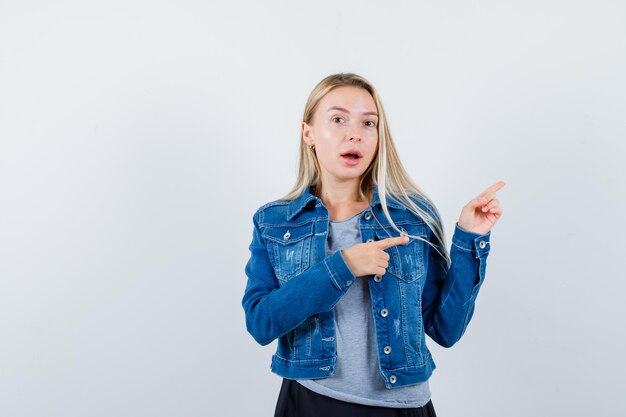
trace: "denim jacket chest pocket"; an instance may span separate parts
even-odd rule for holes
[[[394,246],[385,250],[390,256],[387,272],[393,275],[406,283],[410,283],[422,277],[425,273],[424,248],[425,242],[411,237],[409,243]],[[397,224],[398,228],[402,231],[413,236],[419,236],[426,239],[428,235],[427,230],[427,226],[423,223],[409,223]],[[398,237],[397,231],[390,226],[379,227],[374,230],[379,241],[390,237]]]
[[[314,230],[314,223],[310,222],[302,225],[287,225],[267,226],[262,235],[266,239],[268,252],[272,255],[271,258],[272,264],[280,285],[288,281],[296,275],[304,271],[309,268],[310,260],[311,243]]]

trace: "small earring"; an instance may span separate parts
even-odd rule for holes
[[[308,146],[311,148],[309,149],[314,150],[315,149],[315,145],[313,144],[312,144]]]

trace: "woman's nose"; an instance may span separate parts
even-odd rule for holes
[[[361,136],[357,129],[353,128],[347,134],[347,139],[351,141],[361,141]]]

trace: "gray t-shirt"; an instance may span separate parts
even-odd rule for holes
[[[330,377],[319,379],[300,379],[296,382],[317,393],[343,401],[367,405],[397,408],[420,407],[429,402],[431,394],[427,380],[419,384],[387,389],[379,369],[376,336],[367,276],[357,278],[334,308],[336,324],[337,360],[334,374]],[[326,256],[361,242],[359,223],[362,212],[342,221],[330,221],[326,249]]]

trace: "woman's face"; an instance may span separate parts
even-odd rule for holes
[[[376,154],[378,142],[378,112],[372,96],[363,88],[351,86],[342,86],[334,89],[328,93],[320,100],[314,113],[312,124],[302,123],[303,138],[308,145],[314,144],[318,160],[322,170],[322,180],[332,177],[336,180],[342,181],[360,178],[369,166]],[[345,153],[354,152],[358,154],[357,159]]]

